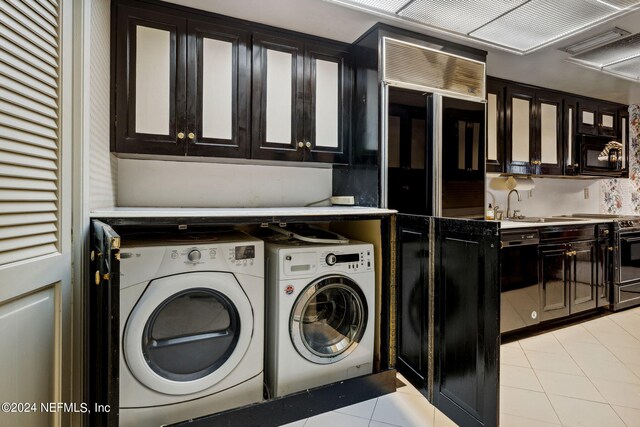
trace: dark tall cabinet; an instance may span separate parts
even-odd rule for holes
[[[434,334],[434,382],[433,403],[459,426],[498,426],[499,351],[500,347],[499,315],[500,309],[499,224],[481,221],[468,221],[434,218],[435,241]]]

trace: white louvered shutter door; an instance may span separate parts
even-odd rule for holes
[[[10,263],[56,252],[58,243],[59,205],[58,201],[59,177],[59,53],[58,3],[53,0],[0,0],[0,266]]]

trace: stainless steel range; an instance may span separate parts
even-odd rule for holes
[[[574,214],[575,217],[597,219],[612,219],[611,228],[613,238],[608,252],[612,255],[612,273],[610,277],[611,289],[611,307],[613,311],[640,305],[640,216],[636,216],[605,214]]]

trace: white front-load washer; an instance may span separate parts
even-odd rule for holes
[[[293,240],[266,244],[267,262],[267,335],[266,373],[267,383],[274,396],[280,396],[366,374],[372,372],[374,351],[375,299],[375,280],[373,244],[352,241],[348,244],[311,244]]]
[[[263,400],[264,296],[264,243],[243,233],[231,231],[197,238],[177,239],[166,237],[123,238],[121,253],[120,300],[120,362],[119,407],[120,426],[157,426],[197,417]]]

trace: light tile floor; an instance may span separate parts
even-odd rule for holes
[[[640,427],[640,308],[635,308],[504,345],[501,349],[501,371],[500,410],[501,427],[523,426],[610,427]]]
[[[500,427],[602,427],[640,427],[640,307],[507,344],[501,346]],[[413,387],[399,375],[399,379],[406,384],[394,393],[289,424],[288,427],[394,427],[455,427],[454,423],[434,407]]]

